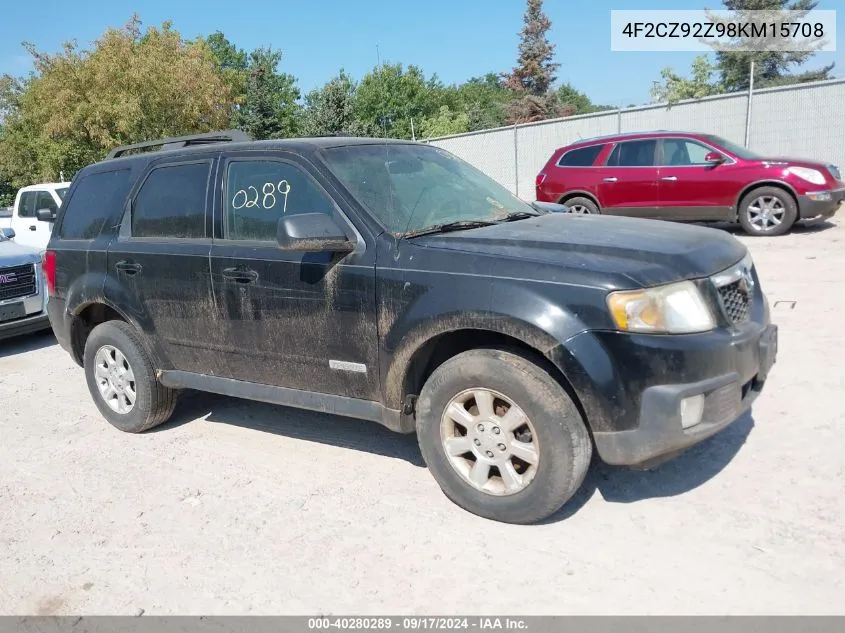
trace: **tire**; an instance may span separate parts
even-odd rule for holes
[[[738,219],[743,229],[747,234],[755,236],[776,236],[785,234],[792,228],[798,216],[797,204],[790,194],[777,187],[764,187],[752,189],[741,200],[738,211]],[[780,218],[780,223],[775,225],[770,224],[771,220],[755,220],[755,209],[761,209],[765,215],[765,205],[756,204],[761,199],[768,204],[770,213],[774,213],[772,217]],[[766,227],[761,226],[761,222],[769,225]]]
[[[574,214],[600,214],[600,210],[597,204],[588,198],[579,196],[568,199],[562,203],[570,207],[570,212]],[[573,208],[580,208],[580,211],[574,211]]]
[[[94,327],[86,341],[83,364],[89,391],[100,412],[110,424],[122,431],[129,433],[140,433],[163,423],[169,419],[175,407],[176,392],[163,386],[156,380],[154,366],[137,333],[133,327],[121,321],[109,321]],[[121,361],[121,355],[131,369],[133,381],[124,380],[121,384],[134,385],[134,402],[127,408],[126,390],[113,388],[126,373],[121,374],[120,367],[126,372],[126,366]],[[108,403],[99,386],[105,378],[116,397],[109,399],[113,404]],[[117,369],[109,380],[108,374],[111,360]],[[98,377],[98,364],[107,375]],[[121,408],[121,404],[125,410],[120,411],[113,407]],[[109,359],[102,363],[107,355]],[[97,356],[101,351],[104,356]]]
[[[537,363],[519,353],[494,349],[477,349],[461,353],[440,365],[425,383],[417,403],[417,433],[423,459],[445,495],[458,506],[482,517],[508,523],[529,524],[545,519],[563,506],[581,486],[588,470],[592,454],[591,438],[578,410],[564,389]],[[478,431],[479,418],[463,421],[477,430],[472,433],[466,425],[466,436],[451,436],[451,429],[459,428],[445,412],[450,403],[465,399],[468,392],[487,391],[494,392],[493,407],[498,414],[489,417],[483,433]],[[500,460],[506,472],[508,461],[526,485],[519,489],[511,478],[512,489],[508,490],[499,467],[489,469],[485,490],[469,482],[477,462],[488,463],[475,457],[473,450]],[[509,402],[527,416],[528,425],[509,432],[503,404]],[[506,443],[522,448],[517,455],[526,456],[526,446],[534,449],[535,465],[520,461],[516,454],[509,458],[493,452]],[[471,449],[460,456],[449,457],[444,437],[455,447],[454,452],[469,444]],[[464,413],[470,415],[480,407],[473,394],[463,405]],[[525,430],[530,430],[531,444],[523,444],[519,439],[526,440]],[[500,423],[499,435],[493,434]]]

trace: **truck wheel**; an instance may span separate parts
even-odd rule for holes
[[[417,431],[421,451],[428,468],[447,497],[459,506],[482,517],[509,523],[530,524],[549,517],[573,496],[584,480],[592,454],[591,440],[579,412],[566,392],[546,371],[526,357],[515,353],[492,349],[478,349],[461,353],[439,366],[425,383],[417,403]]]
[[[129,433],[139,433],[154,427],[168,420],[175,407],[176,395],[174,391],[163,386],[156,380],[154,367],[135,330],[129,325],[120,321],[111,321],[95,326],[87,339],[84,352],[84,367],[88,388],[101,414],[116,428]]]
[[[776,236],[784,234],[789,230],[795,222],[797,217],[797,206],[795,201],[789,193],[777,187],[761,187],[753,190],[744,196],[740,203],[738,211],[738,219],[744,231],[750,235],[761,236]]]
[[[579,196],[571,198],[562,203],[569,207],[572,214],[601,214],[598,205],[588,198]]]

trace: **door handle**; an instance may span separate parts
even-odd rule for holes
[[[29,230],[34,231],[38,230],[37,229],[36,225],[30,225],[29,228]]]
[[[122,260],[116,263],[115,267],[119,272],[123,272],[130,276],[134,275],[138,273],[142,270],[142,266],[138,263]]]
[[[257,281],[259,276],[255,270],[242,268],[227,268],[222,271],[222,275],[224,279],[241,284],[248,284]]]
[[[669,177],[662,177],[661,180],[664,181],[677,181],[677,177],[675,176],[671,176]]]
[[[615,177],[605,177],[604,179],[603,177],[603,182],[609,182],[607,183],[617,182],[617,178]]]

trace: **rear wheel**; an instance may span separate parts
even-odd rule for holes
[[[161,385],[156,379],[153,365],[135,330],[129,325],[121,321],[108,321],[97,326],[92,330],[85,344],[84,357],[84,367],[88,388],[98,408],[107,421],[120,430],[131,433],[139,433],[154,427],[168,420],[175,408],[176,392]]]
[[[597,204],[588,198],[580,196],[569,199],[562,203],[570,208],[570,213],[577,214],[600,214],[600,210]]]
[[[739,221],[744,231],[750,235],[763,236],[777,236],[787,233],[795,222],[798,214],[796,201],[785,191],[777,187],[761,187],[751,191],[745,195],[739,205],[738,216]]]
[[[438,367],[425,384],[417,404],[417,430],[422,455],[434,477],[447,497],[461,507],[480,516],[504,522],[525,524],[537,522],[553,514],[573,496],[583,481],[590,463],[592,447],[588,432],[576,407],[563,388],[533,360],[520,354],[491,349],[478,349],[459,354]]]

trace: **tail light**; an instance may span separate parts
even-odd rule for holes
[[[56,252],[47,250],[44,254],[42,262],[43,271],[46,281],[49,295],[53,296],[55,293],[56,255]]]
[[[541,173],[537,174],[535,182],[536,186],[538,186],[542,185],[545,180],[547,176],[544,172],[539,172]]]

